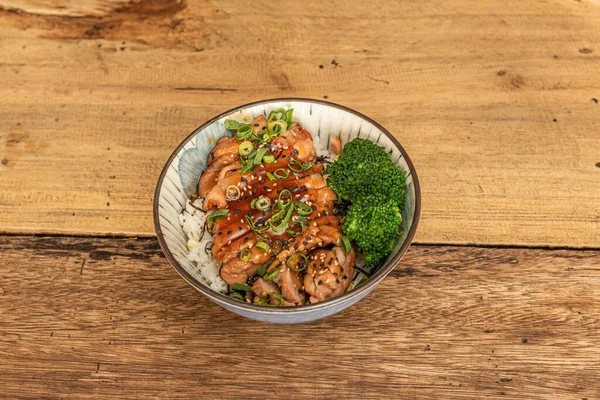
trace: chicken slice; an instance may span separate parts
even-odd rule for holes
[[[314,303],[338,296],[342,294],[346,291],[350,284],[354,274],[354,268],[355,254],[353,248],[349,254],[344,254],[340,247],[334,247],[332,250],[320,249],[313,252],[309,258],[309,263],[304,280],[304,287],[306,291],[310,296],[310,302]]]

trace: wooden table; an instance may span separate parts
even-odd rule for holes
[[[0,0],[0,397],[8,399],[156,398],[403,399],[599,399],[600,389],[600,4],[597,0],[497,1],[327,1],[123,0]],[[350,106],[376,119],[393,132],[412,156],[422,182],[423,210],[416,241],[395,271],[366,300],[334,317],[301,326],[274,326],[247,320],[220,309],[189,287],[168,264],[155,241],[151,215],[154,185],[167,156],[190,131],[213,115],[240,104],[264,98],[289,96],[320,98]]]

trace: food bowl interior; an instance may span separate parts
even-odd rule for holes
[[[391,152],[391,159],[407,173],[407,202],[402,214],[403,218],[402,226],[403,234],[394,250],[385,262],[387,262],[396,255],[409,234],[415,218],[416,207],[415,185],[413,181],[413,174],[409,167],[410,162],[390,138],[374,123],[363,116],[349,109],[330,103],[308,100],[279,100],[261,102],[241,107],[229,113],[220,115],[197,129],[182,143],[165,168],[164,176],[157,192],[157,213],[156,220],[164,239],[163,243],[179,265],[188,274],[181,274],[192,284],[196,283],[210,289],[206,280],[199,272],[195,264],[187,259],[187,238],[180,225],[178,217],[188,198],[197,191],[197,183],[200,175],[206,167],[208,155],[220,137],[232,134],[224,125],[225,119],[231,118],[251,122],[255,116],[262,114],[267,115],[271,111],[279,108],[294,109],[293,117],[312,134],[317,148],[329,149],[329,139],[333,136],[340,136],[343,145],[357,137],[369,139]],[[226,296],[213,291],[218,296]]]

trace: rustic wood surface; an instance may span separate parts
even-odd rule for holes
[[[0,0],[0,331],[0,399],[170,399],[174,398],[413,399],[600,399],[600,4],[597,0],[493,1],[273,1],[179,0]],[[326,99],[360,110],[389,128],[411,154],[422,184],[423,210],[416,243],[396,270],[365,300],[336,316],[301,326],[266,325],[225,312],[189,287],[167,263],[153,237],[152,204],[155,183],[167,157],[187,134],[210,117],[241,104],[265,98],[294,96]]]
[[[35,237],[3,237],[0,242],[3,264],[0,285],[0,398],[92,398],[113,399],[206,398],[237,399],[411,398],[599,399],[600,385],[600,251],[504,249],[445,246],[413,246],[400,266],[365,300],[332,318],[298,326],[278,326],[251,321],[224,311],[193,290],[169,266],[154,239],[114,239]]]
[[[502,1],[297,1],[277,2],[257,0],[252,3],[212,0],[0,0],[0,228],[11,233],[45,233],[153,235],[151,204],[156,179],[168,155],[187,134],[210,117],[238,105],[263,98],[293,96],[324,98],[353,107],[382,123],[398,137],[413,158],[422,181],[423,215],[417,243],[515,244],[598,247],[600,240],[600,153],[600,58],[600,5],[594,0]]]

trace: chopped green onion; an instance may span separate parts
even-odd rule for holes
[[[262,241],[260,241],[256,243],[255,247],[265,252],[268,252],[269,248],[270,248],[268,244]]]
[[[276,201],[274,205],[273,203],[272,210],[275,213],[281,210],[281,205],[279,201]]]
[[[285,112],[285,109],[281,108],[269,112],[268,121],[281,119],[281,117],[279,117],[279,114],[281,114],[283,118],[283,116]]]
[[[245,299],[241,294],[237,292],[234,292],[229,295],[229,296],[236,299],[243,301],[245,301]]]
[[[240,140],[245,139],[251,135],[253,134],[251,125],[247,124],[244,124],[237,129],[236,137]]]
[[[248,160],[248,161],[243,167],[240,171],[242,174],[246,174],[252,170],[253,166],[253,164],[251,160]]]
[[[346,254],[348,254],[351,252],[352,248],[351,242],[350,241],[347,236],[342,236],[340,239],[340,243],[342,251]]]
[[[299,233],[293,230],[288,228],[287,230],[286,228],[286,233],[287,233],[294,237],[298,235]]]
[[[268,304],[272,306],[279,307],[284,305],[285,299],[281,294],[274,292],[272,292],[268,294],[269,298],[269,302]],[[270,301],[274,299],[274,298],[278,300],[280,302],[277,304],[273,304],[275,305],[270,304]]]
[[[304,254],[300,253],[295,253],[287,259],[286,263],[287,265],[292,271],[297,272],[303,271],[307,267],[308,263],[308,259]],[[296,263],[294,267],[291,262],[292,260],[296,260]],[[303,261],[302,266],[301,264],[301,260]]]
[[[266,175],[268,179],[272,182],[276,179],[270,172],[266,172]]]
[[[311,207],[309,206],[305,203],[301,202],[294,202],[294,207],[298,215],[303,216],[309,215],[312,211]]]
[[[284,248],[283,242],[280,240],[276,240],[273,242],[272,249],[275,254],[276,254],[280,253]]]
[[[263,211],[269,208],[271,204],[271,200],[268,198],[264,196],[260,196],[257,200],[255,204],[256,209],[260,211]]]
[[[248,160],[250,160],[254,158],[257,152],[257,151],[255,148],[247,157]]]
[[[269,131],[272,135],[276,136],[286,131],[287,127],[286,121],[278,120],[276,121],[271,121],[267,123],[267,127]]]
[[[244,124],[235,120],[231,119],[226,119],[224,122],[225,128],[229,130],[236,130],[240,128]]]
[[[262,277],[263,275],[264,277],[267,268],[271,263],[272,261],[270,260],[265,263],[257,270],[256,274]]]
[[[342,236],[340,239],[340,247],[341,247],[343,252],[346,254],[350,253],[352,250],[352,244],[350,243],[350,239],[348,239],[348,236]]]
[[[269,134],[265,133],[262,137],[262,141],[265,143],[269,143],[271,140],[271,136]]]
[[[240,253],[240,254],[239,258],[243,261],[245,262],[249,261],[252,255],[251,250],[248,248],[244,248]]]
[[[229,185],[226,190],[226,197],[228,201],[234,201],[239,199],[241,195],[241,191],[237,185]]]
[[[281,191],[279,195],[279,201],[281,202],[281,206],[284,207],[285,207],[291,203],[292,201],[292,196],[291,192],[287,189],[285,189]],[[285,194],[285,199],[283,198],[284,196]],[[284,200],[288,199],[287,200],[287,201]]]
[[[253,143],[249,141],[243,141],[238,147],[238,151],[241,156],[248,156],[254,149]]]
[[[312,163],[310,162],[306,162],[302,164],[302,168],[303,170],[307,170],[311,168],[312,167]]]
[[[284,232],[291,217],[293,212],[293,207],[288,207],[285,216],[279,225],[274,225],[275,221],[269,220],[269,226],[270,224],[272,230],[276,233],[280,233]],[[282,212],[286,209],[283,209],[279,212]]]
[[[273,163],[275,161],[275,157],[272,155],[265,155],[263,158],[264,163]]]
[[[258,198],[254,198],[254,200],[253,198],[250,204],[250,207],[253,209],[255,209],[256,201],[257,203]]]
[[[229,213],[229,209],[225,209],[221,210],[217,210],[213,212],[208,216],[207,220],[209,223],[216,222],[216,221],[221,219],[227,217]]]
[[[246,284],[234,283],[231,287],[232,290],[239,291],[247,292],[252,290],[252,288]]]
[[[275,206],[279,206],[279,210],[274,214],[272,216],[269,220],[270,223],[275,223],[280,221],[284,218],[285,218],[287,212],[287,208],[281,208],[281,206],[279,202],[277,202],[273,208],[275,208]]]
[[[302,163],[292,158],[288,160],[288,167],[294,172],[301,172],[304,170],[303,165]]]
[[[267,149],[269,148],[260,148],[257,152],[254,158],[253,163],[254,165],[258,165],[261,164],[263,158],[269,150]]]
[[[287,178],[289,176],[289,172],[286,170],[282,168],[278,168],[280,169],[275,170],[273,174],[276,178],[283,179]]]
[[[251,216],[247,214],[246,213],[245,218],[250,227],[254,232],[255,234],[258,232],[262,232],[268,229],[268,225],[265,224],[265,225],[259,228],[254,223]]]
[[[263,277],[264,280],[268,282],[273,280],[279,274],[279,270],[278,268],[274,268],[270,271],[267,271]]]
[[[292,121],[293,109],[289,109],[283,114],[282,118],[286,123],[288,127],[292,124]]]

